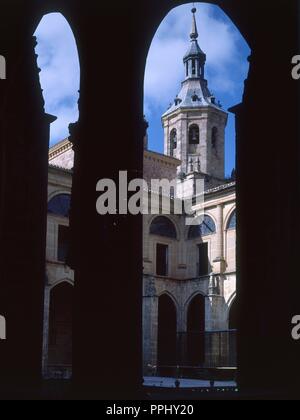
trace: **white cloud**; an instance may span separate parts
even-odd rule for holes
[[[191,5],[184,5],[172,10],[161,24],[152,43],[148,57],[145,75],[145,112],[154,110],[160,107],[166,108],[179,91],[180,84],[184,77],[184,69],[182,59],[189,46],[189,35],[191,27]],[[246,78],[246,70],[243,59],[240,54],[240,48],[241,36],[236,28],[225,16],[221,10],[213,6],[202,4],[197,4],[197,18],[200,46],[207,55],[207,64],[206,68],[209,84],[215,94],[223,94],[234,95],[241,87],[239,82],[237,83],[238,76],[243,77],[243,72]]]
[[[42,20],[35,34],[37,38],[38,42],[36,49],[38,56],[38,64],[41,69],[40,78],[45,101],[45,111],[59,118],[51,127],[51,143],[55,142],[64,138],[68,135],[68,124],[78,121],[78,108],[77,104],[79,95],[78,93],[80,80],[80,69],[77,49],[74,37],[71,29],[64,17],[60,14],[54,13],[55,14],[46,15]]]

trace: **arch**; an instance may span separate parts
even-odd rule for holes
[[[79,120],[79,107],[78,109],[80,86],[80,62],[78,46],[73,30],[68,20],[62,12],[52,11],[42,16],[35,30],[34,34],[37,40],[37,45],[35,49],[37,54],[37,61],[40,68],[40,79],[45,105],[46,112],[57,117],[51,125],[51,135],[50,144],[52,145],[70,136],[69,125]]]
[[[60,195],[70,195],[71,197],[71,191],[66,189],[59,189],[55,190],[48,194],[48,204],[55,196]]]
[[[158,332],[157,355],[157,362],[159,367],[163,367],[172,366],[176,365],[177,359],[177,310],[176,305],[173,300],[168,293],[164,293],[159,296],[158,303]]]
[[[75,286],[74,281],[67,278],[63,279],[62,279],[55,282],[51,285],[49,287],[50,291],[54,289],[56,287],[60,285],[65,283],[68,284],[73,287]]]
[[[200,130],[199,125],[195,124],[192,124],[189,128],[189,144],[192,145],[198,145],[200,142]]]
[[[72,338],[73,316],[73,309],[74,287],[69,281],[61,281],[53,287],[50,292],[49,328],[49,342],[48,365],[49,369],[71,368],[72,362]]]
[[[192,240],[208,236],[213,235],[216,233],[216,224],[212,217],[207,214],[203,216],[201,224],[189,226],[187,238],[188,240]]]
[[[249,48],[253,48],[252,47],[251,39],[248,32],[243,30],[245,26],[241,22],[237,21],[234,17],[232,8],[228,6],[222,2],[218,2],[210,0],[206,0],[205,4],[214,6],[221,10],[231,21],[237,28],[243,38],[247,44]],[[163,22],[170,13],[174,10],[181,6],[188,5],[190,9],[190,2],[186,1],[182,1],[179,3],[175,0],[172,5],[166,7],[160,10],[160,14],[155,21],[153,25],[151,33],[149,35],[149,39],[153,39],[155,36],[158,29]],[[151,44],[146,54],[148,55],[151,48]],[[197,2],[196,6],[197,8],[200,2]],[[237,14],[236,18],[240,17]]]
[[[199,295],[200,295],[204,298],[208,297],[207,296],[205,292],[202,292],[198,290],[194,292],[187,300],[185,304],[185,311],[187,312],[189,306],[193,299]]]
[[[152,221],[150,225],[149,234],[154,235],[172,239],[177,239],[178,237],[177,230],[175,225],[172,220],[165,216],[156,216]]]
[[[177,148],[177,131],[175,128],[171,130],[170,137],[170,154],[173,158],[174,155],[174,152]]]
[[[163,292],[158,293],[158,298],[159,298],[164,295],[167,295],[173,302],[176,308],[177,315],[179,312],[179,304],[178,300],[173,294],[166,290],[161,291]]]
[[[53,198],[52,197],[48,203],[48,214],[59,216],[66,218],[70,217],[69,216],[71,205],[71,196],[72,195],[63,193],[61,194],[56,194]]]
[[[226,226],[226,230],[232,230],[236,229],[236,209],[234,209],[230,214],[229,218],[228,218]]]
[[[53,7],[49,6],[50,5],[45,4],[43,8],[38,11],[37,15],[33,16],[33,20],[31,25],[33,29],[31,33],[35,34],[41,24],[44,17],[49,15],[58,14],[62,16],[63,17],[70,28],[73,34],[75,39],[76,47],[78,47],[78,43],[77,34],[75,30],[76,29],[76,25],[72,23],[72,15],[71,13],[67,13],[65,9],[63,8],[57,7],[57,4]]]
[[[197,293],[190,301],[188,306],[187,313],[187,361],[190,366],[199,366],[203,364],[205,360],[205,298],[203,294]]]

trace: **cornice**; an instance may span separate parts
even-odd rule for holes
[[[147,150],[145,150],[144,155],[144,159],[152,160],[157,162],[161,162],[168,165],[176,167],[176,169],[179,165],[180,167],[181,161],[177,159],[170,156]]]
[[[49,161],[50,161],[64,153],[72,149],[73,146],[69,139],[67,138],[49,149]]]

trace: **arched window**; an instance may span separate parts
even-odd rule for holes
[[[170,154],[173,158],[174,154],[174,150],[177,149],[177,131],[178,130],[174,129],[171,131],[170,138]]]
[[[218,142],[218,129],[217,127],[213,127],[212,132],[212,138],[211,140],[212,144],[212,148],[215,149],[217,148]]]
[[[188,239],[190,240],[215,234],[216,232],[216,228],[215,224],[213,220],[210,216],[205,215],[201,224],[197,225],[191,226],[189,230]]]
[[[194,124],[190,126],[189,131],[189,144],[192,145],[198,145],[200,141],[200,133],[199,126],[195,124]]]
[[[229,222],[228,220],[227,230],[236,229],[236,210],[235,210],[230,217]]]
[[[155,218],[150,227],[150,234],[159,236],[173,239],[177,239],[177,235],[175,226],[174,225],[171,220],[166,217],[162,216],[160,216]]]
[[[57,195],[49,201],[48,206],[48,213],[54,215],[60,216],[65,218],[69,217],[70,210],[71,196],[68,194],[61,194]]]

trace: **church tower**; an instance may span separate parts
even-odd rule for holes
[[[185,77],[180,92],[169,109],[162,117],[164,136],[165,154],[179,159],[182,163],[178,170],[178,177],[186,179],[204,179],[206,188],[210,188],[224,183],[225,171],[225,130],[229,116],[221,107],[209,90],[205,74],[206,55],[201,49],[198,43],[198,34],[196,18],[196,9],[192,8],[192,15],[191,45],[183,60],[185,72]]]

